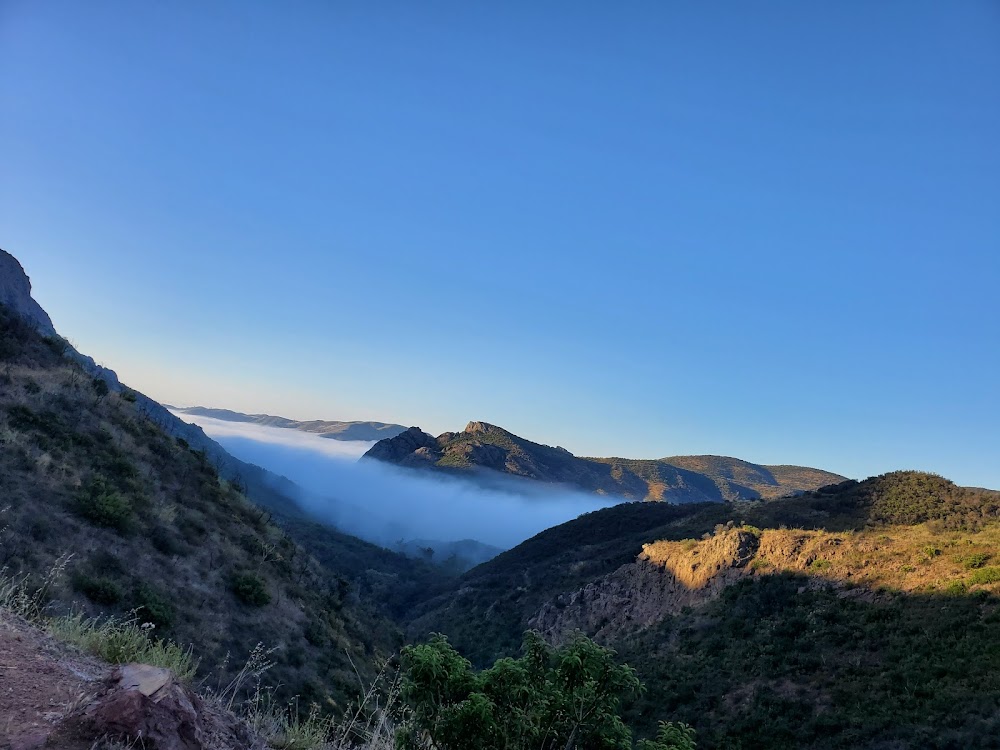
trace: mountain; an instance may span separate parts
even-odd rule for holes
[[[648,691],[630,715],[637,726],[647,726],[664,713],[698,727],[698,748],[786,748],[995,747],[1000,725],[1000,507],[1000,492],[963,488],[932,474],[908,471],[838,484],[792,498],[731,504],[626,503],[591,513],[542,533],[461,576],[414,611],[407,628],[410,639],[441,631],[477,665],[516,653],[521,632],[533,627],[557,643],[579,630],[618,650],[621,658],[635,666]]]
[[[730,483],[753,490],[762,498],[773,498],[816,489],[820,487],[844,481],[845,477],[823,470],[806,467],[786,465],[760,465],[734,458],[708,455],[693,456],[678,456],[663,458],[660,462],[703,474],[722,484],[719,489],[725,493],[725,485]]]
[[[586,491],[638,500],[664,500],[677,503],[747,500],[791,494],[842,481],[844,477],[822,470],[792,466],[762,466],[731,458],[704,456],[675,457],[657,460],[576,457],[565,449],[532,442],[491,424],[473,420],[461,433],[447,432],[435,438],[414,427],[375,444],[364,457],[407,467],[477,474],[487,470],[545,482],[575,486]]]
[[[169,406],[170,411],[196,416],[203,416],[225,421],[236,422],[291,429],[317,434],[325,438],[347,441],[375,441],[394,437],[407,429],[401,425],[372,421],[298,421],[278,416],[263,414],[245,414],[225,409],[201,407],[183,407]]]
[[[0,578],[45,592],[46,612],[129,618],[132,612],[163,635],[192,648],[200,662],[200,678],[224,684],[237,675],[258,643],[265,646],[278,701],[297,695],[307,707],[312,701],[342,710],[358,693],[358,676],[371,679],[378,663],[400,647],[400,630],[385,614],[412,594],[431,590],[440,576],[432,567],[308,521],[285,490],[295,491],[291,482],[233,458],[201,431],[170,414],[164,407],[121,384],[114,374],[73,349],[56,334],[47,315],[30,299],[30,283],[19,264],[0,250],[0,532]],[[275,515],[287,523],[287,530],[274,523]]]

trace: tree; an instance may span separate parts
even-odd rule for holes
[[[92,381],[92,387],[96,395],[96,399],[95,403],[100,403],[109,393],[110,389],[107,382],[102,377],[95,377]]]
[[[553,648],[535,631],[525,634],[521,658],[502,658],[488,669],[479,672],[449,644],[444,635],[433,635],[427,643],[402,649],[402,694],[413,714],[397,735],[397,747],[403,750],[431,747],[441,750],[573,750],[578,747],[599,750],[632,750],[631,733],[620,717],[622,703],[643,689],[632,667],[614,662],[614,653],[580,634],[559,648]],[[657,740],[641,745],[642,750],[690,750],[693,746],[693,730],[665,723]],[[690,744],[674,743],[675,735]]]

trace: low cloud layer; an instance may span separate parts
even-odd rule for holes
[[[472,539],[501,548],[510,548],[542,530],[616,502],[593,495],[541,483],[494,475],[487,486],[461,478],[406,470],[373,461],[357,461],[374,443],[334,440],[294,430],[177,414],[181,419],[196,424],[238,459],[253,463],[291,479],[305,491],[299,502],[319,519],[358,536],[392,548],[398,540],[415,539],[449,541]]]

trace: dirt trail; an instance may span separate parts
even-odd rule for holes
[[[95,691],[100,681],[107,676],[111,668],[105,664],[72,651],[22,620],[0,610],[0,750],[27,750],[43,747],[46,739],[60,720]]]

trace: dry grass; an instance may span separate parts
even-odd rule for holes
[[[112,664],[142,663],[171,670],[181,681],[190,682],[197,670],[198,662],[194,657],[190,648],[183,648],[172,641],[153,637],[152,633],[154,626],[150,623],[140,623],[138,617],[100,619],[96,618],[85,618],[79,614],[50,619],[45,624],[45,628],[53,637],[76,646]]]
[[[939,531],[927,523],[915,526],[898,526],[853,532],[832,532],[796,529],[768,529],[760,532],[760,545],[747,569],[749,574],[802,573],[872,589],[885,588],[906,592],[955,592],[957,588],[1000,589],[1000,583],[990,580],[991,576],[976,574],[976,569],[1000,562],[1000,524],[991,524],[977,531]],[[714,566],[717,562],[707,552],[712,544],[710,540],[659,541],[644,546],[642,557],[672,570],[679,566],[689,566],[700,558]]]

